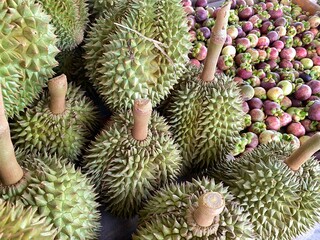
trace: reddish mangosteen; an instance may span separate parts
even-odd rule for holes
[[[262,87],[267,91],[272,88],[276,86],[276,81],[273,79],[265,78],[261,80],[260,86]]]
[[[251,109],[249,113],[251,117],[251,121],[254,122],[263,122],[265,117],[265,116],[264,112],[260,109]]]
[[[313,64],[315,66],[320,66],[320,56],[315,56],[312,58]]]
[[[240,52],[245,52],[249,47],[250,49],[251,44],[249,40],[250,39],[244,38],[239,38],[237,39],[236,40],[236,46],[237,52],[242,53]]]
[[[248,113],[250,110],[248,105],[247,102],[244,101],[242,104],[242,109],[244,113]]]
[[[250,85],[254,87],[259,86],[260,86],[260,84],[261,82],[259,77],[252,75],[252,77],[248,79],[247,80],[247,81]]]
[[[320,101],[315,101],[310,107],[308,111],[308,118],[315,121],[320,121]]]
[[[253,25],[252,22],[248,21],[244,21],[242,24],[242,29],[245,33],[249,32],[253,29]]]
[[[217,65],[220,70],[226,70],[232,67],[234,62],[233,59],[233,57],[228,55],[223,55],[219,56]]]
[[[292,69],[293,67],[293,65],[291,61],[286,59],[282,59],[279,64],[280,69],[281,68]]]
[[[258,50],[253,48],[250,48],[246,50],[246,53],[249,53],[251,56],[251,61],[252,63],[256,63],[258,61],[259,57],[259,52]]]
[[[243,63],[250,63],[251,61],[251,55],[248,53],[240,53],[236,55],[235,60],[236,64],[240,66]]]
[[[306,132],[304,127],[303,126],[300,122],[292,122],[292,124],[291,122],[287,128],[287,132],[288,134],[292,134],[296,136],[296,137],[300,137],[304,135],[305,135]]]
[[[247,7],[243,7],[240,11],[239,9],[238,15],[241,21],[242,20],[248,20],[252,15],[253,17],[254,12],[253,8],[248,6]]]
[[[280,57],[283,59],[289,60],[289,61],[293,60],[296,55],[296,50],[294,48],[290,47],[291,48],[286,48],[282,49],[282,51],[280,53]]]
[[[282,127],[286,126],[292,122],[292,118],[291,115],[285,112],[283,113],[279,116],[280,124],[281,128]]]
[[[270,31],[274,29],[274,24],[273,26],[272,22],[268,21],[264,21],[266,22],[263,22],[260,28],[260,32],[263,34],[266,34]]]
[[[254,27],[260,27],[262,22],[262,20],[259,15],[256,14],[256,15],[251,16],[249,19],[249,21],[253,23]]]
[[[267,58],[271,60],[275,60],[278,59],[279,54],[278,50],[274,47],[269,47],[271,48],[267,48],[266,52],[267,54]]]
[[[182,0],[181,2],[183,6],[192,6],[192,1],[190,0]]]
[[[281,17],[277,18],[274,22],[274,26],[276,27],[280,26],[284,26],[284,28],[287,24],[287,20],[283,17]]]
[[[307,57],[307,50],[303,47],[298,47],[294,50],[296,51],[296,55],[295,58],[300,60],[301,59]]]
[[[303,71],[304,69],[303,64],[299,61],[295,60],[291,63],[293,63],[293,68],[298,71]]]
[[[261,69],[266,72],[269,72],[270,70],[270,65],[268,63],[264,62],[261,62],[255,65],[256,70],[257,69]]]
[[[249,32],[249,34],[253,34],[257,36],[258,37],[262,36],[261,35],[260,31],[258,30],[260,29],[255,29],[255,28]]]
[[[183,6],[184,12],[188,15],[193,15],[194,13],[195,12],[193,7],[191,6],[185,6],[184,8]]]
[[[293,46],[296,47],[300,47],[304,45],[300,37],[298,36],[294,36],[293,39]]]
[[[279,36],[277,32],[275,31],[271,31],[267,33],[267,37],[269,38],[270,42],[271,43],[277,40],[279,40]]]
[[[241,78],[237,76],[235,76],[234,79],[235,82],[240,85],[243,84],[244,80]]]
[[[273,101],[267,100],[264,103],[264,111],[267,115],[282,116],[280,115],[284,112],[281,109],[280,105],[277,103]]]
[[[271,46],[276,48],[279,52],[284,48],[284,43],[282,41],[278,40],[276,41],[271,44]]]
[[[317,121],[313,121],[309,119],[305,119],[301,121],[300,121],[304,128],[305,128],[306,132],[313,132],[317,130],[318,121],[317,123]]]
[[[303,32],[304,30],[305,32],[305,27],[303,23],[301,22],[294,22],[293,25],[295,27],[297,34],[299,34]]]
[[[245,0],[236,0],[237,6],[246,6],[247,4]]]
[[[266,125],[268,130],[274,130],[278,131],[279,130],[281,126],[280,119],[278,117],[274,116],[268,116],[265,121]]]
[[[190,59],[189,63],[194,66],[199,67],[200,67],[201,64],[199,60],[192,58],[194,59]]]
[[[304,84],[297,86],[296,89],[295,93],[294,95],[297,100],[304,101],[308,99],[312,95],[312,91],[310,87],[308,85]]]
[[[252,109],[261,109],[263,107],[263,103],[261,99],[256,97],[254,97],[248,101],[249,108]]]
[[[320,81],[318,80],[312,80],[308,82],[307,85],[311,88],[312,92],[312,94],[316,94],[320,93]]]
[[[281,42],[282,40],[286,48],[289,48],[293,46],[293,37],[291,36],[283,36],[280,38]]]
[[[249,68],[243,68],[241,67],[237,69],[237,76],[238,76],[245,80],[251,77],[252,75],[252,70]]]
[[[317,28],[310,28],[309,31],[312,32],[314,36],[318,36],[317,35],[319,31]]]
[[[270,68],[270,70],[274,70],[278,68],[279,67],[276,60],[275,59],[271,59],[266,62],[269,64]]]
[[[267,52],[266,51],[262,49],[258,49],[259,55],[259,60],[261,61],[265,61],[267,58]]]
[[[289,97],[285,96],[281,101],[280,104],[282,109],[285,110],[292,106],[292,102]]]

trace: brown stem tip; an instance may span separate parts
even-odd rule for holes
[[[313,15],[318,11],[320,11],[320,6],[316,3],[312,2],[309,0],[292,0],[292,4],[293,3],[300,6],[302,9],[303,10],[308,12],[312,15]]]
[[[288,158],[284,161],[288,166],[290,168],[294,171],[297,171],[305,162],[311,158],[313,154],[320,150],[320,133],[316,133],[310,138]]]
[[[209,192],[204,194],[200,197],[198,201],[199,207],[194,212],[194,219],[197,223],[198,225],[202,227],[206,227],[211,226],[213,222],[215,217],[219,215],[223,210],[225,206],[225,202],[224,198],[220,193],[214,192]]]
[[[134,123],[132,131],[132,134],[135,139],[141,141],[146,139],[148,134],[148,125],[151,117],[152,109],[152,105],[150,100],[148,99],[136,99],[134,103],[133,111]]]
[[[0,83],[0,181],[5,185],[11,185],[16,183],[20,181],[23,176],[23,171],[16,159],[13,145],[11,140],[10,131],[9,125],[6,117],[1,87]]]
[[[52,113],[56,115],[60,114],[64,112],[66,108],[66,104],[67,84],[67,78],[65,74],[56,77],[50,80],[49,79],[48,85],[50,100],[49,107]]]

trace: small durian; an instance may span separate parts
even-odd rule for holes
[[[109,23],[100,19],[95,25],[99,30],[91,30],[86,46],[87,56],[87,68],[91,80],[107,106],[114,110],[127,109],[131,109],[135,99],[142,98],[149,98],[155,107],[169,92],[182,74],[188,59],[188,54],[191,47],[188,30],[186,15],[179,0],[168,0],[158,1],[154,0],[138,1],[136,0],[126,4],[130,7],[120,22],[111,22],[111,28],[116,27],[113,34],[108,34],[106,40],[107,44],[103,44],[99,52],[100,57],[96,63],[92,63],[93,58],[92,55],[97,56],[96,52],[91,49],[97,39],[103,38],[98,35],[105,34],[110,28]],[[96,64],[96,68],[91,67]]]
[[[216,161],[222,158],[227,154],[232,151],[237,140],[240,137],[239,132],[244,128],[244,113],[242,110],[242,100],[239,88],[236,83],[232,78],[225,75],[215,75],[216,64],[225,40],[230,6],[230,1],[219,10],[208,49],[208,53],[202,73],[200,68],[190,66],[181,79],[170,97],[170,100],[165,109],[169,123],[172,127],[173,135],[181,150],[183,159],[184,171],[197,168],[213,167]]]
[[[52,224],[48,224],[45,217],[42,217],[36,213],[36,209],[26,208],[21,204],[14,205],[8,202],[0,200],[0,239],[7,240],[28,240],[33,239],[50,240],[54,240],[58,230],[52,228]]]
[[[54,34],[54,28],[50,23],[51,17],[46,14],[41,5],[35,3],[31,0],[1,0],[0,5],[0,83],[2,87],[2,92],[8,117],[12,117],[16,115],[36,99],[44,86],[45,86],[47,79],[53,76],[53,69],[57,64],[55,57],[59,51],[56,47],[57,38]]]
[[[148,198],[152,192],[162,185],[174,179],[179,174],[181,163],[180,153],[177,146],[173,141],[169,132],[169,128],[166,124],[164,118],[160,117],[156,112],[152,112],[152,108],[150,100],[146,99],[136,100],[133,111],[123,111],[116,114],[111,121],[92,143],[84,157],[84,168],[93,178],[102,198],[102,202],[106,204],[106,209],[115,215],[126,218],[134,216],[144,200]]]
[[[137,231],[133,236],[133,240],[143,239],[147,240],[152,239],[158,240],[169,239],[197,239],[230,240],[235,239],[250,240],[255,239],[255,235],[252,224],[248,219],[248,215],[238,203],[234,201],[234,197],[228,192],[227,188],[223,187],[221,183],[217,184],[212,180],[205,178],[194,180],[193,181],[180,184],[171,184],[160,190],[146,203],[144,207],[139,213],[139,223]]]
[[[320,133],[316,133],[297,150],[293,152],[292,146],[284,142],[273,142],[260,146],[252,151],[235,160],[221,161],[218,165],[216,169],[212,170],[211,176],[223,181],[230,191],[237,199],[250,215],[250,220],[254,224],[256,232],[261,240],[267,239],[270,240],[291,240],[313,228],[316,223],[320,221],[320,166],[318,161],[311,157],[314,153],[320,149]]]
[[[0,90],[0,160],[1,164],[0,171],[0,199],[18,204],[22,204],[28,207],[33,207],[39,215],[46,217],[48,223],[53,225],[58,231],[56,238],[60,240],[69,240],[96,239],[100,224],[99,225],[100,215],[98,209],[99,204],[96,201],[96,194],[90,180],[70,163],[66,164],[66,160],[59,159],[54,156],[37,156],[19,151],[15,153],[13,145],[10,138],[10,129],[5,114],[4,106]]]
[[[56,27],[56,32],[55,32],[59,39],[57,45],[60,50],[70,50],[74,48],[82,42],[84,38],[84,33],[86,26],[89,21],[89,14],[87,5],[86,0],[34,0],[41,4],[46,11],[52,18],[52,24]]]
[[[29,108],[25,110],[25,113],[15,117],[10,123],[11,134],[15,147],[23,151],[39,154],[47,154],[52,155],[56,154],[58,158],[64,158],[70,161],[75,162],[81,153],[93,131],[97,125],[98,116],[98,112],[92,101],[80,89],[73,84],[68,85],[66,75],[63,74],[48,81],[48,91],[44,92],[39,101]]]

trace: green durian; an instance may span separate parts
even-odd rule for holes
[[[2,92],[8,117],[12,117],[24,109],[27,105],[31,104],[41,91],[46,83],[47,79],[53,75],[53,69],[57,64],[55,57],[59,51],[55,45],[57,40],[54,34],[54,28],[50,23],[51,18],[45,12],[40,5],[31,0],[2,0],[0,3],[0,61],[0,84],[2,87]]]
[[[132,217],[140,207],[142,202],[149,197],[151,193],[161,185],[173,180],[179,174],[181,162],[180,152],[176,149],[178,148],[171,138],[169,128],[166,124],[164,119],[155,112],[151,114],[152,108],[149,100],[135,100],[135,111],[126,111],[120,112],[112,117],[111,121],[92,143],[84,157],[84,168],[94,180],[106,209],[115,215],[127,218]],[[135,118],[140,118],[141,113],[145,117],[151,117],[149,127],[148,126],[148,120],[134,119]],[[138,130],[143,124],[143,137],[139,137],[140,132]]]
[[[84,37],[84,32],[87,24],[89,20],[89,14],[87,5],[86,0],[34,0],[41,4],[46,11],[52,18],[52,23],[56,28],[56,34],[59,38],[57,45],[60,50],[70,50],[74,48],[82,42]]]
[[[167,186],[155,193],[153,197],[147,202],[139,213],[139,223],[137,231],[133,236],[133,240],[144,239],[156,239],[160,240],[165,239],[208,239],[217,240],[222,239],[226,240],[237,239],[247,240],[255,239],[255,235],[252,223],[248,220],[248,215],[238,203],[234,201],[234,197],[228,192],[227,188],[223,187],[221,183],[217,184],[212,180],[205,178],[197,180],[193,179],[192,182],[188,182],[180,184],[172,184]],[[220,214],[211,214],[212,209],[205,209],[207,215],[204,219],[206,224],[195,219],[197,209],[199,209],[199,200],[202,195],[213,192],[219,193],[224,200],[225,206]]]
[[[184,160],[183,163],[186,171],[195,168],[213,167],[217,160],[223,158],[233,150],[235,144],[240,137],[239,131],[243,130],[244,124],[244,113],[242,109],[242,100],[239,88],[233,79],[223,74],[219,75],[215,73],[215,66],[224,42],[222,41],[218,44],[215,38],[220,36],[213,33],[210,41],[209,52],[205,63],[204,70],[190,65],[185,73],[172,93],[165,109],[169,123],[172,127],[173,135],[180,148]],[[227,21],[230,4],[226,4],[219,12],[222,17],[222,21]],[[222,25],[219,21],[218,17],[215,26]]]
[[[109,17],[105,20],[99,19],[94,27],[100,30],[92,29],[90,33],[85,47],[87,52],[87,67],[90,78],[106,104],[113,110],[130,109],[133,105],[134,100],[140,98],[147,98],[151,99],[153,106],[157,105],[169,92],[182,74],[185,68],[185,64],[188,60],[188,54],[191,47],[188,30],[186,15],[179,0],[164,0],[162,1],[150,0],[144,1],[128,1],[127,5],[130,6],[124,17],[110,27],[108,23]],[[98,55],[91,47],[97,40],[102,38],[105,43],[99,51],[100,58],[95,63],[90,62]],[[108,35],[107,39],[100,35],[104,35],[118,23],[113,34]],[[117,18],[116,12],[111,18]],[[91,68],[94,63],[97,68]]]
[[[53,155],[55,154],[59,157],[65,158],[73,162],[77,160],[92,134],[95,128],[98,124],[98,113],[97,109],[89,98],[84,95],[86,94],[73,84],[67,84],[67,80],[64,74],[54,78],[49,81],[49,91],[45,91],[39,100],[31,107],[26,109],[25,113],[15,117],[10,123],[11,135],[15,147],[28,152]],[[51,103],[55,100],[53,95],[62,91],[65,106],[61,113],[54,112],[54,107]]]
[[[50,225],[47,223],[46,218],[38,215],[35,210],[30,207],[26,208],[20,204],[14,205],[10,203],[0,200],[0,239],[9,240],[26,240],[33,239],[50,240],[54,240],[58,230],[52,228],[52,224]]]
[[[209,175],[223,181],[229,188],[230,192],[234,195],[244,208],[250,214],[250,218],[260,239],[277,240],[275,239],[291,240],[313,228],[316,223],[320,221],[320,167],[318,161],[310,156],[320,148],[320,134],[318,133],[292,154],[293,150],[291,145],[285,142],[272,142],[262,145],[250,152],[235,160],[222,161]]]
[[[116,4],[117,4],[115,0],[89,0],[88,3],[90,8],[93,15],[97,17],[102,15],[106,13],[108,13],[112,11],[112,7]],[[123,0],[124,3],[127,0]]]
[[[96,239],[99,226],[100,215],[98,209],[99,204],[96,201],[96,194],[90,180],[70,163],[66,164],[66,160],[53,156],[44,155],[40,156],[23,152],[18,150],[15,152],[10,136],[10,131],[9,124],[6,118],[1,92],[0,90],[0,160],[1,164],[0,173],[0,199],[18,204],[22,204],[28,207],[32,207],[36,209],[37,213],[47,218],[49,223],[53,225],[58,230],[57,239],[61,240],[78,239]]]

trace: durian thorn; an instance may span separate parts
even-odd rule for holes
[[[212,33],[210,39],[207,55],[204,65],[204,67],[203,71],[201,75],[201,80],[206,82],[210,82],[214,81],[216,70],[217,62],[226,39],[227,35],[227,28],[230,8],[231,6],[231,1],[228,1],[223,5],[219,11],[218,11],[216,20],[215,25],[212,29]]]
[[[307,161],[311,158],[313,154],[320,150],[320,133],[316,133],[303,144],[297,150],[293,152],[291,156],[284,161],[288,166],[290,168],[294,171],[296,171]]]
[[[56,115],[60,114],[64,112],[66,108],[66,102],[67,86],[68,86],[67,82],[67,78],[65,74],[62,74],[48,81],[48,85],[49,93],[50,97],[49,108],[54,115]]]
[[[209,227],[213,222],[215,217],[219,215],[223,210],[225,206],[225,202],[224,198],[220,193],[216,192],[209,192],[200,196],[198,202],[198,208],[194,211],[193,215],[194,219],[199,226],[204,227]]]
[[[15,184],[21,180],[24,174],[22,169],[18,163],[15,154],[13,145],[11,139],[10,130],[8,122],[6,117],[3,99],[1,87],[0,83],[0,180],[3,185],[11,185]]]
[[[309,12],[311,15],[315,15],[317,11],[320,11],[320,6],[317,4],[311,1],[301,0],[293,0],[292,3],[298,5],[302,8],[302,10]]]
[[[152,111],[152,105],[150,100],[148,99],[138,99],[134,101],[133,112],[134,123],[133,125],[132,134],[133,138],[139,141],[145,140],[147,138],[148,132],[148,125],[151,117]]]

